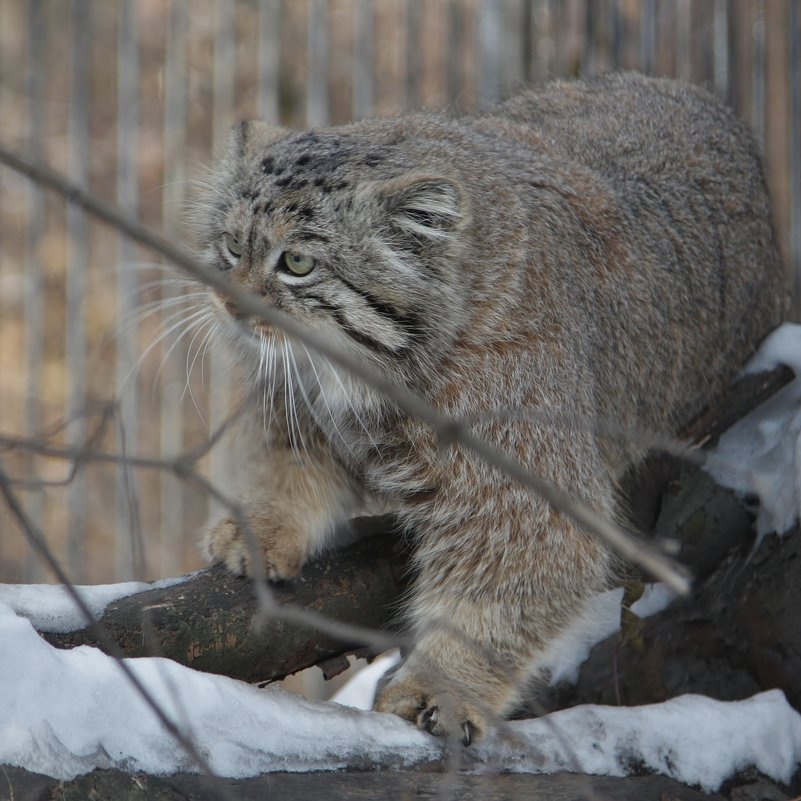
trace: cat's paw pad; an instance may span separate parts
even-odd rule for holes
[[[418,728],[436,736],[456,738],[465,746],[482,739],[489,729],[490,721],[487,711],[458,693],[443,689],[429,691],[421,680],[413,674],[395,678],[380,691],[375,704],[375,710],[395,714],[416,724]]]
[[[259,525],[259,520],[250,523],[251,531],[250,537],[232,518],[225,518],[207,530],[203,538],[202,551],[209,561],[222,563],[233,575],[255,577],[259,574],[253,567],[260,560],[266,577],[273,582],[288,579],[298,575],[306,556],[305,550],[297,537],[288,532],[276,532]]]

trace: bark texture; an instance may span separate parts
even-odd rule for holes
[[[261,615],[255,590],[250,580],[234,578],[218,565],[200,571],[181,583],[164,589],[155,589],[124,598],[107,606],[101,622],[126,657],[160,655],[202,671],[217,673],[252,682],[275,680],[318,663],[334,676],[342,664],[336,658],[348,653],[372,653],[365,640],[340,639],[325,631],[278,617]],[[327,554],[305,567],[299,579],[269,587],[277,606],[318,613],[327,619],[372,629],[385,630],[392,624],[404,586],[406,559],[400,539],[392,535],[390,520],[378,518],[358,521],[356,526],[365,537],[347,548]],[[89,628],[64,634],[43,633],[44,638],[57,647],[98,644],[93,631]]]
[[[662,776],[654,775],[622,778],[568,774],[544,775],[497,774],[483,776],[445,773],[438,770],[287,774],[275,773],[244,780],[221,780],[214,782],[204,777],[189,775],[160,777],[111,771],[99,771],[68,781],[60,781],[12,767],[0,767],[0,797],[23,801],[68,801],[74,799],[91,799],[95,801],[226,801],[260,801],[268,797],[287,801],[373,801],[377,798],[392,801],[420,798],[466,801],[519,801],[537,799],[552,801],[581,801],[596,799],[609,801],[790,801],[799,786],[784,787],[757,775],[740,775],[719,792],[707,794]]]

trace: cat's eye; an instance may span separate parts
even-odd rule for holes
[[[285,251],[281,257],[281,262],[280,266],[286,269],[296,276],[304,276],[311,272],[315,264],[314,259],[308,256],[290,251]]]
[[[227,249],[234,258],[240,258],[242,254],[242,247],[240,241],[233,235],[227,232],[224,236],[224,242]]]

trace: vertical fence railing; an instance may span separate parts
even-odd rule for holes
[[[173,0],[169,3],[165,43],[164,102],[164,157],[163,224],[165,234],[172,239],[181,236],[181,210],[186,198],[185,188],[186,182],[185,154],[187,145],[187,0]],[[190,376],[185,375],[186,365],[184,342],[178,339],[175,349],[161,366],[160,453],[163,460],[174,458],[182,452],[184,441],[184,427],[182,398]],[[165,473],[160,476],[160,569],[164,575],[174,575],[182,569],[182,553],[184,521],[183,487],[177,478]],[[165,281],[161,297],[166,301],[175,301],[183,294],[183,290]],[[174,302],[164,314],[177,313]]]
[[[790,63],[789,67],[790,111],[790,215],[790,266],[794,280],[794,313],[796,319],[801,319],[801,6],[799,2],[791,2],[789,13]]]
[[[412,109],[420,108],[421,102],[421,31],[422,13],[421,0],[406,0],[404,35],[405,39],[405,104],[407,108]]]
[[[45,277],[40,248],[46,225],[44,192],[30,183],[27,190],[29,211],[25,261],[24,335],[26,381],[24,407],[25,411],[24,430],[29,437],[38,434],[42,423],[42,397],[45,332]],[[48,47],[48,28],[44,2],[40,0],[30,0],[27,7],[28,36],[26,89],[29,127],[28,136],[28,156],[36,161],[44,158],[45,105],[44,91],[45,69],[45,57]],[[40,491],[31,491],[28,495],[28,514],[37,525],[41,525],[45,499]],[[39,562],[30,553],[25,562],[23,577],[28,583],[40,578]],[[33,460],[27,459],[27,472],[33,478]]]
[[[374,71],[374,6],[371,0],[359,0],[354,19],[353,91],[352,109],[354,120],[360,120],[373,114],[375,90]]]
[[[765,138],[765,40],[764,7],[763,0],[753,0],[751,71],[752,89],[751,100],[752,106],[751,125],[756,138],[764,154]]]
[[[502,37],[503,15],[503,6],[500,0],[480,0],[478,7],[477,40],[478,78],[478,103],[480,108],[486,108],[497,102],[501,94],[501,64],[499,43]]]
[[[139,215],[139,183],[138,174],[140,65],[139,60],[139,30],[136,1],[122,0],[119,5],[117,59],[117,203],[123,212],[136,219]],[[116,488],[116,579],[129,580],[142,571],[141,532],[139,528],[137,477],[131,468],[124,463],[118,466]],[[137,451],[139,430],[139,401],[136,377],[132,373],[136,359],[136,327],[129,336],[117,336],[116,341],[116,396],[119,407],[117,422],[117,449],[128,454]],[[117,315],[119,320],[132,319],[136,309],[139,281],[137,266],[138,248],[125,237],[121,237],[118,246],[117,297]]]
[[[799,0],[754,0],[750,2],[665,0],[405,0],[394,4],[363,0],[174,0],[162,5],[131,1],[71,0],[64,4],[38,0],[17,0],[20,11],[2,17],[18,25],[26,56],[18,67],[25,96],[18,99],[28,122],[27,149],[32,158],[63,158],[73,179],[85,185],[91,178],[131,216],[140,213],[140,175],[150,178],[163,162],[163,230],[171,237],[182,237],[181,210],[186,201],[187,153],[198,147],[220,153],[238,107],[256,107],[260,116],[273,123],[325,124],[331,119],[362,118],[394,104],[417,107],[437,96],[457,110],[486,107],[525,82],[633,66],[703,82],[747,117],[780,185],[776,194],[783,246],[793,273],[794,315],[801,318],[801,8]],[[68,443],[80,444],[88,430],[81,416],[93,374],[86,355],[94,334],[86,315],[90,294],[93,255],[101,239],[78,209],[67,209],[65,288],[45,280],[54,231],[42,193],[30,185],[25,196],[24,268],[14,264],[22,290],[22,352],[16,355],[22,384],[19,428],[32,436],[43,428],[46,410],[65,408]],[[186,341],[173,351],[157,381],[160,409],[153,424],[141,418],[149,407],[130,372],[139,355],[137,325],[116,338],[113,373],[119,410],[118,446],[131,453],[153,441],[163,457],[173,457],[195,433],[186,421]],[[199,514],[171,476],[137,487],[133,473],[120,469],[115,477],[115,577],[128,578],[141,571],[142,551],[135,498],[159,512],[148,536],[151,566],[166,574],[183,569],[183,531]],[[83,537],[91,525],[86,516],[101,503],[81,474],[64,494],[64,515],[55,494],[25,491],[31,515],[63,526],[63,549],[74,577],[81,579],[87,559]],[[121,239],[117,253],[116,314],[122,320],[132,316],[140,299],[139,250]],[[223,362],[212,353],[201,407],[207,405],[211,429],[218,427],[228,414],[230,378]],[[53,391],[44,360],[54,358],[44,312],[57,302],[64,302],[64,390]],[[68,18],[69,79],[53,72],[57,22]],[[145,85],[163,92],[163,128],[153,131],[153,104],[138,105]],[[224,484],[225,461],[215,448],[209,464],[211,481]],[[54,110],[64,107],[68,119],[66,148],[53,127]],[[164,19],[163,49],[140,20]],[[95,73],[102,47],[104,66],[116,65],[116,75],[100,81]],[[22,580],[41,578],[35,561],[23,559]],[[332,76],[351,74],[351,95],[339,90]],[[388,55],[377,34],[397,36]],[[786,71],[777,70],[777,54],[787,51]],[[788,93],[786,109],[776,100],[778,88]],[[113,131],[98,148],[101,127]],[[165,287],[161,297],[169,301],[177,290]],[[113,162],[116,149],[116,177],[104,165]],[[161,141],[163,153],[154,158],[152,148]],[[33,459],[20,466],[33,476]],[[12,324],[0,319],[0,336]],[[787,29],[773,23],[783,13]]]
[[[328,0],[309,0],[307,31],[307,47],[308,77],[306,97],[306,123],[310,126],[326,125],[329,118],[329,97],[328,86],[329,64],[329,29],[328,25],[329,9]]]
[[[68,204],[67,213],[68,255],[65,282],[65,344],[66,414],[68,419],[67,442],[78,448],[85,440],[87,431],[86,418],[83,413],[86,402],[87,372],[86,365],[87,335],[85,313],[85,303],[88,287],[89,253],[89,227],[86,215],[78,206]],[[90,129],[89,131],[91,20],[91,5],[89,0],[72,0],[71,17],[71,63],[69,117],[69,173],[73,181],[84,188],[88,182]],[[74,581],[84,580],[85,552],[85,534],[87,519],[87,489],[85,472],[81,470],[75,476],[69,488],[67,498],[67,564]]]
[[[647,73],[653,73],[655,69],[656,37],[657,33],[656,0],[642,0],[640,15],[640,62],[642,70]]]
[[[259,7],[258,79],[258,111],[260,118],[272,124],[278,124],[280,117],[279,105],[281,49],[281,0],[260,0]]]
[[[729,91],[729,0],[714,0],[714,18],[713,43],[714,65],[714,86],[716,94],[723,100],[728,100]]]
[[[676,27],[675,44],[676,77],[687,82],[691,79],[691,50],[692,28],[691,0],[675,0],[675,23]]]
[[[234,115],[236,80],[236,45],[234,24],[236,5],[235,0],[215,0],[214,11],[213,52],[212,147],[216,158],[222,153]],[[219,353],[212,351],[210,357],[209,414],[210,429],[214,431],[223,424],[228,415],[231,397],[230,386],[231,375],[224,360]],[[226,486],[226,461],[220,449],[215,447],[210,453],[210,479],[218,486]],[[216,516],[223,511],[213,500],[210,504],[210,512]]]

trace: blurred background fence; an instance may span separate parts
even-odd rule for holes
[[[629,67],[706,84],[750,121],[765,155],[782,251],[795,276],[795,316],[801,309],[801,1],[789,0],[282,0],[0,0],[0,141],[53,166],[169,237],[190,242],[181,217],[192,196],[192,181],[223,143],[229,126],[239,117],[258,117],[298,128],[423,107],[446,106],[458,111],[484,107],[529,83]],[[14,437],[45,437],[52,443],[95,447],[166,458],[204,441],[225,407],[225,370],[204,353],[202,336],[158,340],[161,331],[178,322],[181,287],[162,282],[167,272],[147,253],[4,169],[0,171],[0,462],[17,478],[30,514],[38,521],[75,582],[99,582],[174,574],[199,565],[193,538],[207,515],[207,498],[162,472],[90,462],[73,475],[65,463],[33,455],[14,444]],[[11,518],[0,508],[0,582],[50,580],[27,550]],[[165,308],[147,316],[148,304],[164,300]],[[212,453],[207,471],[218,470]]]

